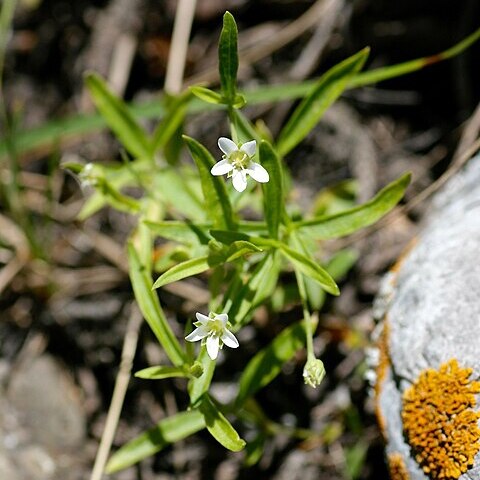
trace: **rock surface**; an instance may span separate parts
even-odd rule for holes
[[[20,363],[13,369],[6,388],[0,387],[0,449],[0,479],[17,480],[52,480],[61,478],[65,480],[80,480],[84,474],[81,464],[84,459],[84,450],[86,430],[86,419],[79,390],[65,368],[50,355],[44,354]]]
[[[472,368],[471,380],[478,380],[480,373],[479,339],[480,335],[480,269],[479,265],[480,239],[480,155],[470,161],[466,169],[451,180],[443,190],[436,195],[419,238],[392,273],[386,277],[375,308],[376,314],[382,322],[385,334],[383,338],[385,355],[377,369],[377,415],[387,443],[387,458],[402,458],[409,477],[396,474],[394,478],[420,480],[435,478],[435,473],[426,474],[417,461],[411,447],[406,438],[402,417],[404,392],[418,380],[420,374],[430,367],[435,370],[452,359],[456,359],[461,368]],[[464,480],[480,480],[480,454],[476,453],[474,462],[463,474],[452,477]],[[447,399],[449,392],[443,392]],[[478,412],[478,405],[473,409]]]

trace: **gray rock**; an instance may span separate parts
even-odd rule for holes
[[[405,256],[395,274],[386,278],[374,311],[388,325],[387,348],[389,360],[379,378],[377,401],[378,412],[387,442],[387,454],[400,454],[412,480],[429,480],[415,459],[404,434],[401,416],[403,394],[428,367],[438,370],[439,366],[455,358],[461,367],[474,369],[470,379],[480,379],[480,357],[479,353],[480,325],[480,269],[479,265],[480,239],[480,155],[471,160],[466,169],[455,177],[433,200],[432,206],[417,242]],[[480,480],[480,454],[476,453],[473,466],[460,476],[461,480]]]
[[[54,358],[48,355],[43,355],[28,362],[22,363],[14,373],[7,391],[7,397],[11,404],[17,409],[21,423],[29,430],[32,439],[41,445],[61,449],[79,447],[83,442],[85,437],[86,421],[79,391],[70,375],[58,363]]]

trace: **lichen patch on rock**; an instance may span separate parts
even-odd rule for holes
[[[396,452],[388,454],[387,459],[390,476],[391,480],[410,480],[410,477],[408,473],[407,468],[403,459],[402,455]]]
[[[430,368],[423,371],[413,385],[404,392],[402,418],[405,434],[416,460],[429,478],[451,480],[456,479],[472,465],[476,454],[480,448],[480,429],[478,425],[480,414],[472,409],[476,406],[475,394],[480,393],[480,382],[469,380],[473,369],[460,367],[456,359],[451,359],[437,370]]]

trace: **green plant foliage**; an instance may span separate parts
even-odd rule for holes
[[[106,473],[110,474],[129,467],[142,460],[157,453],[170,444],[181,440],[205,428],[205,424],[204,415],[197,410],[188,410],[164,419],[158,423],[155,427],[143,433],[139,436],[126,444],[120,449],[112,455],[106,467]]]
[[[334,215],[296,222],[292,223],[292,227],[301,231],[305,231],[317,240],[342,237],[374,223],[391,210],[402,198],[411,178],[411,174],[407,173],[385,187],[371,200],[362,205]]]
[[[354,75],[360,71],[364,64],[369,54],[369,49],[366,48],[332,68],[322,76],[314,87],[309,95],[307,95],[294,112],[281,132],[277,144],[278,151],[281,156],[285,155],[301,142],[317,123],[329,107],[343,92]]]
[[[339,295],[338,281],[353,267],[358,255],[353,249],[332,253],[330,243],[326,249],[321,241],[344,236],[375,223],[395,207],[403,196],[411,178],[408,172],[382,189],[369,202],[355,206],[356,184],[349,179],[341,187],[326,189],[309,212],[301,212],[293,199],[291,178],[283,158],[299,144],[346,89],[401,75],[461,52],[480,36],[480,31],[438,57],[429,57],[360,74],[369,53],[367,48],[333,67],[316,81],[297,84],[261,87],[242,95],[237,91],[238,33],[234,17],[226,11],[218,47],[220,92],[198,85],[175,97],[166,96],[148,105],[128,106],[111,92],[103,79],[92,73],[86,77],[86,84],[101,116],[79,117],[15,136],[15,146],[21,154],[59,138],[92,132],[107,124],[132,157],[113,165],[69,165],[94,192],[80,212],[83,219],[107,205],[127,214],[136,222],[127,244],[130,279],[137,304],[171,364],[148,367],[136,373],[137,378],[152,380],[184,377],[189,398],[188,410],[162,420],[157,426],[128,443],[110,458],[108,472],[121,470],[204,428],[223,446],[236,453],[246,446],[236,429],[237,422],[247,422],[256,436],[247,448],[246,465],[253,465],[260,459],[268,437],[281,433],[297,438],[311,438],[312,432],[276,424],[265,416],[253,397],[270,383],[299,350],[306,349],[303,380],[315,389],[326,375],[322,360],[315,357],[313,346],[316,317],[312,312],[322,307],[328,294]],[[239,392],[233,404],[223,405],[210,394],[217,365],[217,353],[227,358],[242,347],[242,335],[235,334],[250,322],[261,305],[264,312],[302,309],[303,320],[286,327],[252,357],[239,376]],[[154,289],[182,280],[182,287],[198,281],[210,294],[196,303],[207,303],[196,315],[189,307],[178,312],[178,321],[186,324],[182,335],[170,325]],[[222,110],[231,129],[220,142],[222,152],[211,152],[199,141],[183,134],[191,113]],[[302,98],[276,139],[260,117],[255,124],[239,109],[247,102],[254,103]],[[359,477],[365,451],[360,443],[347,453],[347,474],[351,479]],[[138,118],[162,118],[150,136],[139,125]],[[192,159],[179,155],[185,144]],[[333,438],[342,430],[336,429],[321,438]]]
[[[200,178],[205,201],[206,210],[214,225],[220,228],[234,229],[234,225],[232,209],[225,185],[222,179],[211,175],[210,171],[215,163],[215,161],[207,149],[198,142],[190,137],[184,136],[184,138],[200,173]]]
[[[159,380],[168,378],[181,377],[188,377],[189,373],[185,369],[181,367],[161,366],[153,366],[141,370],[135,373],[135,376],[142,379]]]
[[[220,37],[218,51],[220,80],[222,92],[226,103],[231,104],[237,103],[236,92],[236,79],[239,62],[238,57],[238,46],[237,48],[238,33],[236,23],[233,16],[229,12],[225,12],[223,19],[223,27]]]
[[[150,143],[148,138],[143,130],[138,124],[123,101],[116,96],[111,92],[102,78],[95,73],[86,74],[85,83],[96,106],[109,126],[115,133],[126,149],[134,156],[140,158],[150,158]]]
[[[206,393],[202,398],[199,408],[204,417],[206,428],[215,439],[223,446],[227,449],[236,452],[241,450],[246,446],[245,442],[239,435],[230,423],[215,405]]]
[[[266,169],[269,172],[270,178],[269,182],[262,185],[264,200],[264,214],[271,238],[277,239],[279,227],[284,213],[284,199],[282,166],[279,160],[278,156],[273,148],[267,141],[263,140],[260,145],[259,154],[260,162]]]
[[[141,264],[138,253],[133,245],[129,243],[128,248],[128,253],[130,269],[130,278],[137,302],[144,317],[170,359],[175,366],[183,366],[185,359],[185,355],[171,329],[160,305],[158,298],[151,288],[151,280],[144,265]]]
[[[239,392],[235,402],[237,408],[241,407],[245,401],[253,395],[260,389],[269,384],[280,372],[284,364],[290,360],[305,344],[305,329],[302,321],[286,328],[279,334],[274,339],[270,344],[255,355],[250,361],[240,377],[239,388]]]

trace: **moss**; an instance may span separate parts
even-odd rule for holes
[[[387,455],[387,459],[390,476],[391,480],[409,480],[409,475],[405,464],[402,455],[396,452],[395,453],[391,453]]]
[[[457,360],[453,359],[440,366],[439,370],[429,369],[422,372],[415,383],[404,392],[402,416],[405,435],[421,468],[431,479],[456,479],[472,465],[476,454],[480,448],[480,430],[477,423],[480,415],[472,409],[476,406],[475,394],[480,393],[480,382],[469,380],[473,369],[460,367]]]

